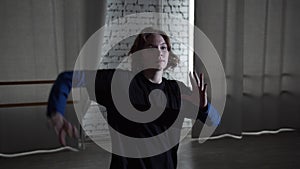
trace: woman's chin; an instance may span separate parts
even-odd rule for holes
[[[163,70],[167,67],[163,64],[154,64],[146,66],[147,68],[148,69],[159,70]]]

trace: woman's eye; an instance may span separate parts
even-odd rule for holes
[[[163,46],[159,49],[163,50],[167,50],[167,47],[165,46]]]

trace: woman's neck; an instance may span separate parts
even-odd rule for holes
[[[143,75],[151,82],[153,83],[160,84],[162,81],[163,70],[153,69],[148,69],[143,71]]]

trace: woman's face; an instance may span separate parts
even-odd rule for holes
[[[169,55],[168,47],[164,39],[161,35],[157,34],[151,34],[146,38],[146,42],[144,48],[141,52],[142,62],[145,68],[152,68],[156,69],[163,70],[167,67]]]

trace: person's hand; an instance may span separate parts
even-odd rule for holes
[[[64,145],[64,146],[66,145],[66,141],[65,139],[67,135],[73,138],[79,138],[79,133],[76,127],[69,122],[59,113],[54,113],[56,114],[52,115],[50,119],[49,119],[51,124],[54,128],[56,133],[58,136],[60,144]]]
[[[193,75],[190,71],[189,75],[192,86],[192,94],[190,95],[182,95],[182,98],[186,100],[187,100],[195,105],[199,105],[200,110],[201,109],[203,109],[206,107],[207,107],[208,102],[207,99],[207,85],[208,84],[204,83],[204,77],[203,73],[200,73],[200,79],[195,71],[194,73],[193,71]],[[200,93],[197,93],[198,92]]]

